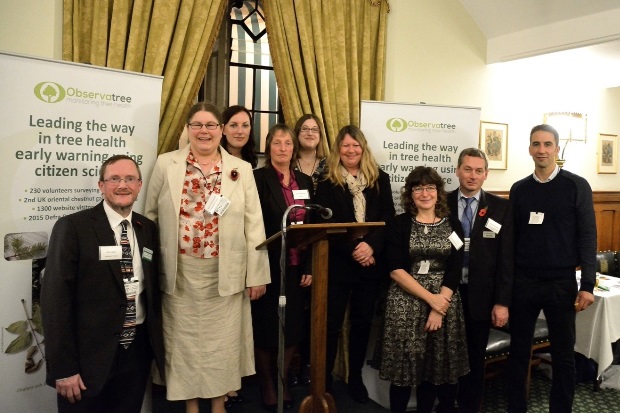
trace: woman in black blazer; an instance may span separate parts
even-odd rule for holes
[[[331,372],[334,366],[339,336],[347,304],[350,300],[349,371],[348,386],[351,397],[362,404],[368,400],[368,394],[361,377],[375,304],[379,289],[381,278],[388,275],[381,254],[384,241],[384,229],[378,229],[365,236],[348,243],[334,242],[330,243],[329,262],[327,333],[327,388],[331,388]],[[339,131],[328,159],[328,172],[324,181],[319,182],[316,197],[317,203],[332,210],[334,215],[327,221],[335,223],[389,221],[395,213],[390,184],[389,176],[379,168],[371,153],[362,131],[354,125],[347,125]]]
[[[266,236],[269,237],[281,230],[282,217],[288,207],[293,204],[309,204],[312,190],[312,179],[301,172],[292,170],[292,160],[297,150],[297,142],[290,128],[282,124],[277,124],[270,129],[266,139],[266,149],[265,166],[254,171],[258,191],[262,210]],[[277,394],[274,387],[272,374],[274,357],[278,349],[278,300],[280,293],[280,270],[281,242],[271,242],[268,251],[272,281],[262,299],[252,303],[252,312],[257,374],[261,391],[263,408],[275,412],[277,408]],[[284,370],[286,374],[297,345],[305,335],[305,325],[303,317],[303,309],[302,288],[310,286],[312,279],[308,259],[299,251],[292,249],[287,253],[287,269],[285,283],[285,290],[287,298],[286,311]],[[298,209],[290,212],[289,222],[303,222],[306,217],[306,210]],[[284,405],[287,410],[293,408],[293,401],[288,389],[288,381],[285,376]]]

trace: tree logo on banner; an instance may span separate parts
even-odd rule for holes
[[[386,122],[386,126],[390,131],[395,132],[401,132],[406,130],[407,128],[407,122],[405,119],[399,118],[391,118]]]
[[[35,96],[42,101],[48,103],[56,103],[61,101],[65,98],[66,94],[64,87],[57,83],[53,82],[46,82],[48,81],[39,83],[35,86],[34,91]]]

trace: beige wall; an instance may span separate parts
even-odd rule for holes
[[[0,51],[57,59],[62,59],[62,0],[0,0]]]
[[[620,190],[620,175],[600,175],[596,173],[596,146],[598,133],[620,134],[620,88],[603,89],[586,80],[565,79],[562,71],[547,63],[528,59],[490,65],[485,64],[487,51],[485,38],[458,0],[390,0],[391,11],[388,18],[388,37],[386,79],[386,101],[482,107],[482,120],[509,124],[508,171],[490,171],[486,189],[507,190],[514,181],[530,173],[533,165],[527,151],[529,131],[535,124],[541,123],[546,111],[583,111],[589,116],[589,140],[586,144],[574,143],[566,149],[567,162],[565,168],[587,178],[594,190]],[[0,0],[0,50],[57,59],[61,59],[62,31],[62,0]]]
[[[618,175],[599,175],[596,171],[596,146],[598,133],[620,134],[620,88],[605,89],[595,85],[596,73],[584,79],[564,78],[562,70],[549,61],[532,58],[486,66],[486,40],[458,0],[391,0],[388,21],[386,91],[385,99],[389,101],[481,107],[481,120],[509,124],[508,171],[491,170],[485,188],[493,190],[508,190],[513,182],[533,172],[533,163],[527,151],[530,127],[542,122],[544,113],[551,111],[579,111],[589,114],[588,143],[572,143],[566,149],[566,169],[584,176],[595,190],[620,190]]]

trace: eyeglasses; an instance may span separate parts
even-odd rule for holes
[[[434,193],[437,191],[437,187],[434,185],[429,185],[427,186],[422,187],[422,186],[415,187],[414,186],[413,191],[415,194],[421,194],[425,191],[430,194],[430,193]]]
[[[136,177],[130,176],[125,178],[115,177],[117,176],[106,179],[103,181],[112,185],[120,185],[121,181],[123,181],[128,185],[132,185],[137,183],[141,181],[141,179]]]
[[[320,131],[318,127],[309,128],[304,126],[305,127],[301,127],[300,131],[307,134],[309,133],[318,134]]]
[[[207,123],[205,124],[197,122],[189,123],[189,127],[193,130],[200,130],[204,127],[208,130],[214,130],[218,128],[220,124],[216,123]]]

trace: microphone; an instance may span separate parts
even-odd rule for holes
[[[295,209],[315,210],[319,212],[319,213],[323,219],[328,219],[332,217],[333,213],[331,209],[322,206],[318,204],[308,204],[304,205],[294,204],[288,207],[285,212],[282,219],[281,228],[285,232],[287,219],[291,211]]]
[[[324,207],[318,204],[308,204],[304,206],[304,209],[309,209],[307,210],[313,209],[319,212],[319,213],[323,219],[328,219],[332,217],[333,216],[333,212],[330,208]]]

